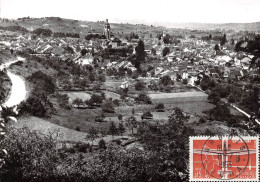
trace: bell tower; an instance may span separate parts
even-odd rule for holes
[[[106,19],[106,22],[104,26],[105,34],[106,37],[109,41],[110,37],[110,24],[108,23],[108,19]]]

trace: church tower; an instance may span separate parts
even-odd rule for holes
[[[108,19],[106,19],[106,22],[104,26],[105,34],[106,37],[109,41],[110,37],[110,24],[108,23]]]

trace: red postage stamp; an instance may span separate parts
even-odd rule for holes
[[[190,181],[221,181],[225,180],[232,181],[259,181],[258,154],[258,144],[259,140],[258,137],[239,136],[235,136],[211,137],[202,136],[200,137],[190,137]]]

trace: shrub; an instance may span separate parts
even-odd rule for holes
[[[165,47],[162,52],[164,57],[168,54],[170,53],[170,48],[169,47]]]
[[[101,149],[106,149],[106,144],[105,140],[101,139],[98,144],[100,150]]]
[[[155,107],[155,109],[159,112],[164,112],[165,107],[163,103],[158,103]]]
[[[120,100],[118,99],[114,99],[113,102],[114,105],[118,107],[120,104]]]
[[[39,134],[26,128],[20,129],[13,129],[9,131],[8,135],[5,139],[1,141],[1,145],[8,151],[8,160],[6,160],[6,164],[1,168],[0,173],[0,181],[19,181],[23,178],[23,181],[49,181],[54,176],[58,176],[57,167],[57,162],[59,158],[58,152],[56,149],[56,139],[53,137],[57,134],[43,135]]]
[[[26,101],[21,102],[21,104],[19,106],[20,114],[30,114],[34,116],[41,117],[46,117],[47,115],[46,116],[47,112],[47,109],[43,104],[39,98],[34,96],[30,96]]]
[[[135,99],[136,102],[143,102],[147,104],[152,104],[152,102],[149,96],[145,93],[140,93]]]
[[[206,122],[207,120],[204,118],[200,118],[199,120],[199,124],[200,122],[201,124]]]
[[[87,143],[88,144],[82,143],[77,143],[74,148],[77,149],[78,152],[81,152],[86,153],[88,148],[91,146]]]
[[[187,79],[183,79],[182,83],[183,81],[183,84],[187,84],[188,82],[188,80]]]
[[[102,111],[110,113],[114,113],[115,111],[114,107],[113,102],[109,100],[105,100],[102,104],[101,106],[102,110]]]
[[[153,116],[150,111],[146,111],[148,112],[143,113],[142,117],[145,119],[151,119]]]
[[[135,85],[135,89],[138,91],[143,90],[145,87],[145,83],[141,81],[138,81]]]

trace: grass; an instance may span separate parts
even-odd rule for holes
[[[215,106],[212,104],[208,103],[207,96],[207,95],[201,92],[184,92],[180,93],[173,93],[153,94],[149,94],[153,103],[155,104],[158,103],[163,103],[167,109],[171,108],[178,107],[189,113],[193,115],[202,116],[204,115],[202,111],[207,110],[212,108]]]
[[[71,129],[49,122],[48,119],[44,119],[35,117],[25,117],[23,118],[19,118],[19,122],[14,124],[14,127],[17,128],[28,127],[29,129],[38,131],[44,134],[46,134],[53,133],[58,131],[61,133],[60,138],[60,140],[63,140],[68,141],[66,140],[73,141],[81,141],[85,139],[86,133],[81,132]]]
[[[98,131],[103,131],[108,129],[110,123],[108,122],[103,122],[101,123],[95,122],[95,116],[99,116],[103,113],[100,107],[97,107],[93,109],[81,109],[73,108],[69,110],[60,107],[57,103],[56,99],[52,97],[52,102],[57,111],[56,114],[51,116],[52,117],[47,120],[55,124],[69,128],[75,130],[77,126],[81,131],[87,132],[88,130],[91,126],[95,127]],[[104,113],[105,117],[117,117],[118,113]]]
[[[31,74],[40,70],[41,71],[48,75],[53,76],[55,76],[57,72],[51,68],[45,67],[41,64],[37,62],[32,60],[28,60],[26,59],[24,63],[21,65],[12,65],[10,68],[14,73],[21,76],[25,78],[31,75]]]
[[[104,92],[107,99],[109,98],[116,99],[120,99],[120,95],[116,93],[108,91],[102,91]]]
[[[64,91],[59,93],[64,94],[68,94],[70,100],[68,101],[72,102],[74,99],[79,98],[83,100],[83,101],[88,100],[89,100],[91,96],[90,94],[83,91]]]
[[[192,125],[194,129],[195,130],[199,132],[203,132],[203,133],[207,130],[214,132],[212,133],[217,133],[219,135],[226,135],[230,129],[225,122],[217,121],[208,121],[202,124]]]

